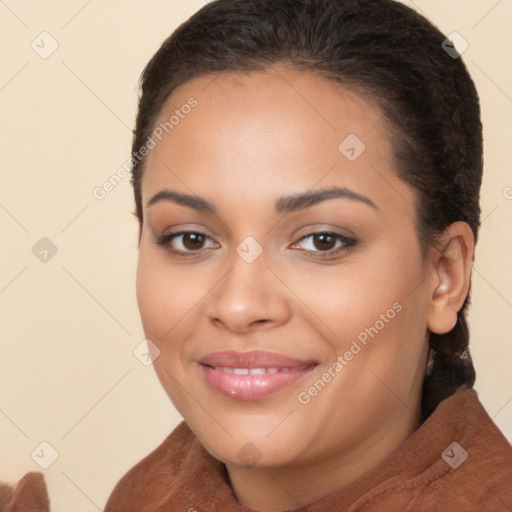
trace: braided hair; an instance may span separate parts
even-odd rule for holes
[[[275,63],[286,63],[299,70],[314,72],[376,100],[389,121],[398,176],[415,190],[418,198],[416,226],[424,260],[428,249],[438,243],[445,229],[453,222],[464,221],[471,227],[476,244],[480,222],[479,196],[482,177],[482,130],[478,95],[466,68],[456,50],[446,51],[446,37],[433,24],[413,10],[393,0],[216,0],[206,5],[185,22],[165,41],[146,67],[141,77],[141,92],[132,149],[135,156],[147,140],[165,103],[175,88],[193,78],[211,72],[264,70]],[[428,333],[431,350],[422,392],[422,413],[425,420],[441,401],[462,386],[473,387],[475,372],[468,349],[469,333],[465,314],[470,295],[468,291],[454,328],[446,334]],[[142,226],[141,181],[145,159],[132,159],[132,184],[134,188],[136,215]]]

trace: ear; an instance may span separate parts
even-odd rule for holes
[[[460,221],[452,224],[445,230],[440,246],[432,251],[431,258],[433,269],[431,274],[429,292],[429,311],[427,319],[427,327],[432,332],[443,334],[452,330],[457,321],[457,314],[463,304],[469,290],[475,246],[473,232],[467,223]]]

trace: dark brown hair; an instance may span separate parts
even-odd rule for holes
[[[399,177],[415,190],[418,200],[416,216],[417,232],[425,258],[429,247],[436,246],[444,230],[453,222],[464,221],[471,227],[476,243],[480,221],[479,197],[482,175],[482,132],[478,95],[465,66],[456,50],[446,51],[445,37],[433,24],[411,9],[393,0],[217,0],[206,5],[178,28],[163,44],[147,65],[141,76],[141,91],[132,150],[135,156],[151,134],[158,117],[174,89],[193,78],[210,73],[231,71],[244,72],[268,69],[272,64],[280,63],[323,76],[376,100],[389,121]],[[470,292],[468,292],[453,330],[445,334],[428,333],[431,352],[423,387],[422,414],[424,419],[432,412],[440,401],[454,393],[459,386],[473,387],[475,372],[468,349],[469,336],[466,315]],[[132,159],[132,176],[137,216],[142,226],[141,182],[145,159]]]

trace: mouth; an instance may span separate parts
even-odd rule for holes
[[[199,366],[208,386],[224,396],[234,399],[245,401],[261,399],[291,386],[312,372],[318,364],[313,361],[305,361],[274,353],[261,351],[245,352],[224,351],[211,354],[199,360]]]

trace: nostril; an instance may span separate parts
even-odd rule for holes
[[[266,323],[270,321],[265,319],[262,319],[254,321],[253,320],[252,324],[257,324]]]

